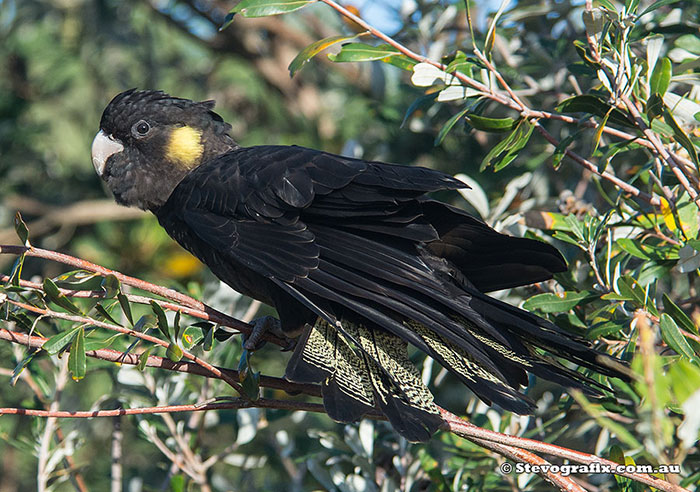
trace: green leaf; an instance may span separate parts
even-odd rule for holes
[[[150,303],[155,314],[157,318],[157,326],[163,335],[165,339],[171,342],[171,343],[175,341],[165,313],[161,306],[157,302],[152,300]]]
[[[329,59],[335,62],[381,61],[395,65],[403,69],[410,69],[417,63],[410,59],[404,55],[395,48],[386,44],[375,46],[362,43],[350,43],[343,45],[339,53],[328,55]]]
[[[674,4],[679,2],[681,0],[658,0],[648,7],[641,13],[638,15],[638,19],[646,14],[651,12],[663,6]]]
[[[75,270],[73,271],[62,274],[54,279],[57,285],[62,288],[73,290],[100,290],[102,287],[103,278],[101,275],[83,270]]]
[[[145,332],[152,327],[155,321],[153,314],[147,314],[142,316],[141,316],[134,326],[134,330],[141,333]]]
[[[684,359],[680,359],[668,366],[669,378],[673,387],[673,391],[679,403],[685,402],[700,386],[700,368]]]
[[[608,0],[598,0],[598,2],[599,4],[612,12],[616,12],[616,7]]]
[[[239,361],[238,370],[240,383],[245,394],[252,400],[258,400],[260,393],[260,373],[252,370],[252,366],[250,364],[250,357],[251,353],[247,350],[244,350]]]
[[[180,343],[181,327],[180,321],[181,319],[181,312],[176,310],[173,325],[174,335],[173,337],[176,343]]]
[[[23,266],[26,254],[21,254],[15,261],[11,270],[8,282],[6,284],[7,286],[11,285],[15,287],[20,287],[20,281],[22,273]]]
[[[666,93],[672,77],[672,65],[670,60],[668,57],[664,57],[661,61],[656,64],[650,79],[650,92],[653,94],[658,94],[662,96]]]
[[[200,343],[204,338],[203,333],[201,329],[193,326],[189,326],[183,330],[181,341],[183,347],[188,350]]]
[[[120,337],[125,336],[121,333],[117,333],[105,339],[94,339],[94,337],[86,337],[85,347],[85,351],[87,352],[102,349],[110,346],[115,341]]]
[[[638,243],[637,241],[631,239],[625,238],[621,238],[616,241],[616,244],[620,246],[623,250],[635,257],[645,260],[651,260],[651,256],[646,253]]]
[[[18,211],[15,215],[14,220],[14,224],[15,230],[23,246],[30,247],[29,237],[29,233],[28,228],[26,224],[23,220],[20,212]]]
[[[302,8],[316,0],[242,0],[228,13],[231,15],[238,13],[247,18],[262,17],[288,13]],[[223,29],[231,22],[227,19],[228,24],[224,24]]]
[[[700,169],[700,163],[698,160],[698,155],[693,143],[676,122],[668,108],[664,108],[663,112],[665,121],[673,130],[674,136],[676,140],[689,154],[698,169]]]
[[[216,328],[212,326],[212,327],[207,330],[204,338],[203,349],[205,351],[210,351],[213,347],[214,334],[216,329]]]
[[[73,328],[55,335],[50,338],[42,345],[42,349],[46,351],[49,355],[55,355],[71,342],[77,333],[80,327],[75,327]]]
[[[531,297],[524,302],[523,308],[527,310],[538,310],[545,313],[555,313],[568,311],[585,300],[597,298],[597,294],[585,291],[581,292],[569,291],[561,293],[549,293],[539,294]]]
[[[624,275],[619,278],[617,282],[617,288],[624,300],[628,300],[635,303],[640,307],[644,307],[653,315],[658,316],[658,311],[654,305],[653,300],[650,295],[648,298],[645,291],[636,280],[628,275]],[[608,299],[607,294],[601,298]]]
[[[122,326],[119,322],[115,320],[107,310],[100,304],[96,304],[94,307],[95,311],[103,318],[110,322],[119,326]]]
[[[423,95],[414,100],[407,110],[401,123],[400,128],[403,128],[410,117],[418,110],[423,108],[429,104],[433,103],[438,95],[438,92],[434,92],[427,94]]]
[[[151,352],[153,349],[153,347],[149,347],[138,356],[139,361],[137,365],[137,369],[142,372],[145,368],[149,357]]]
[[[171,342],[168,346],[166,351],[166,355],[170,360],[174,362],[178,362],[182,359],[183,355],[183,351],[181,347],[176,344]]]
[[[665,313],[661,315],[659,325],[662,338],[667,344],[670,347],[680,355],[693,362],[697,361],[695,353],[679,329],[672,317]]]
[[[132,326],[134,325],[132,312],[128,298],[123,293],[119,292],[117,296],[120,306],[130,325]]]
[[[85,377],[86,371],[86,356],[84,339],[85,339],[84,329],[81,325],[78,330],[71,347],[68,362],[68,368],[72,375],[72,378],[77,381]]]
[[[469,106],[451,117],[443,126],[436,137],[434,144],[436,146],[440,145],[446,136],[449,132],[460,119],[470,110],[471,106]]]
[[[625,463],[625,457],[624,453],[622,449],[619,445],[614,445],[610,447],[609,459],[613,462],[624,465]]]
[[[570,134],[561,140],[557,146],[552,156],[552,165],[555,170],[558,169],[569,145],[580,136],[583,130],[579,130],[575,132]]]
[[[487,155],[482,162],[480,169],[481,172],[488,167],[493,165],[494,173],[504,168],[512,162],[517,156],[518,152],[524,148],[528,141],[535,126],[526,119],[521,119],[511,134],[510,134],[503,140],[496,145]]]
[[[586,334],[586,338],[590,340],[596,340],[602,337],[613,335],[621,331],[629,326],[629,320],[616,320],[612,321],[606,321],[592,325]]]
[[[55,283],[50,278],[45,278],[43,284],[43,290],[50,301],[70,312],[76,314],[82,314],[79,308],[63,294],[61,294]]]
[[[595,96],[588,94],[573,97],[565,100],[557,106],[557,110],[561,112],[575,113],[577,112],[588,113],[603,118],[609,113],[609,121],[615,124],[632,128],[636,128],[634,121],[624,112],[612,106]]]
[[[288,68],[291,77],[308,62],[314,57],[322,51],[336,44],[353,39],[358,36],[356,34],[351,36],[332,36],[317,41],[309,45],[299,52],[289,65]]]
[[[507,132],[513,130],[517,122],[511,118],[491,118],[473,114],[469,114],[464,117],[471,126],[478,130],[489,132]]]
[[[698,335],[698,329],[693,322],[684,311],[674,303],[666,293],[663,293],[662,299],[665,311],[669,315],[682,327],[687,331]]]
[[[105,298],[110,299],[115,297],[119,293],[120,287],[120,283],[116,276],[109,274],[102,279],[101,286],[105,293]]]
[[[647,101],[646,106],[646,112],[647,118],[651,121],[658,117],[663,113],[664,107],[664,102],[662,97],[658,93],[653,93]]]
[[[598,126],[594,135],[594,144],[592,152],[595,153],[598,148],[602,135],[603,131],[605,128],[613,108],[611,108],[606,114],[603,119]],[[602,174],[607,166],[608,161],[604,160],[600,160],[598,167],[598,172]]]
[[[186,477],[182,474],[176,474],[171,477],[170,482],[170,492],[186,492]]]
[[[21,374],[26,367],[31,361],[34,357],[37,354],[38,350],[32,350],[14,367],[10,381],[10,386],[15,386],[15,385]]]
[[[477,58],[466,56],[463,52],[459,51],[457,55],[448,65],[445,70],[446,73],[460,72],[472,78],[474,67],[481,68],[485,68]]]

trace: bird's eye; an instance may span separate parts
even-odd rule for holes
[[[145,120],[141,120],[135,124],[133,128],[135,133],[139,136],[143,136],[147,135],[151,128],[148,122],[144,121]]]

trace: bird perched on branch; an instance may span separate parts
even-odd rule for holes
[[[533,412],[534,402],[518,390],[528,384],[528,373],[598,396],[605,387],[555,359],[566,360],[604,375],[627,378],[626,366],[616,359],[593,350],[588,342],[530,313],[483,294],[545,280],[567,268],[558,250],[543,242],[500,234],[466,212],[427,197],[428,193],[467,187],[461,181],[435,170],[354,159],[296,146],[240,147],[229,134],[231,127],[213,111],[213,101],[195,102],[156,91],[129,90],[116,96],[105,109],[92,148],[93,165],[120,204],[151,210],[168,233],[233,289],[277,308],[279,322],[259,321],[257,328],[279,328],[287,337],[299,337],[285,374],[290,381],[321,383],[325,409],[334,420],[352,423],[371,411],[380,410],[400,434],[411,441],[426,441],[442,423],[438,408],[406,353],[409,343],[435,359],[484,401],[521,414]]]

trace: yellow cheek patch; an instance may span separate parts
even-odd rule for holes
[[[191,168],[197,165],[203,153],[204,149],[201,139],[202,132],[190,126],[184,126],[173,130],[166,146],[166,156],[170,161],[187,168]]]

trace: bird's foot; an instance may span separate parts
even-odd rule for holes
[[[256,319],[251,322],[253,329],[250,334],[242,334],[243,348],[250,351],[260,350],[267,342],[261,338],[266,334],[271,334],[285,341],[285,345],[281,348],[285,351],[291,350],[295,344],[295,340],[287,337],[278,319],[272,316],[266,316]]]

